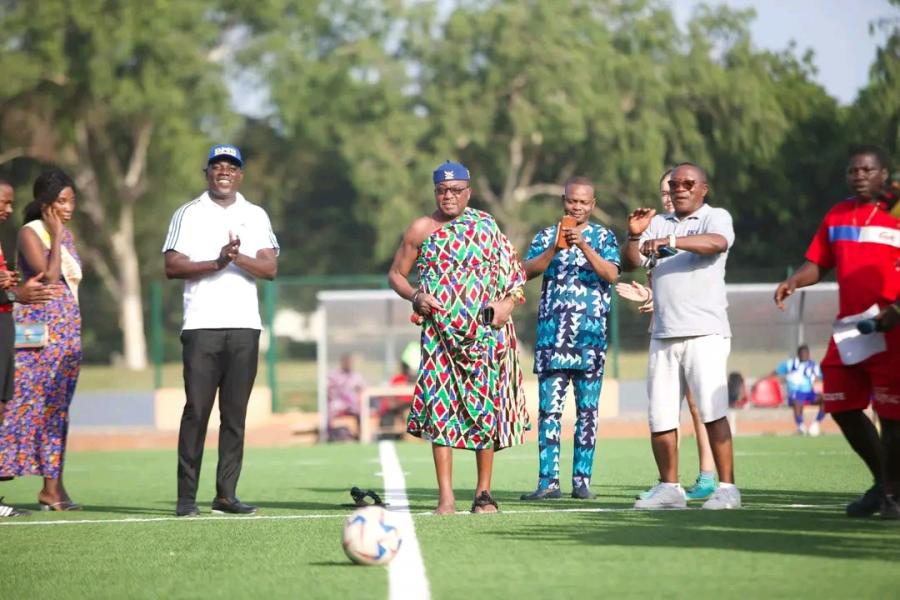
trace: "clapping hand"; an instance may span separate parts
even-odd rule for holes
[[[631,213],[628,218],[628,232],[629,236],[639,236],[647,229],[652,219],[656,214],[656,210],[651,208],[638,208]]]
[[[238,257],[241,240],[229,230],[229,242],[222,247],[220,251],[220,254],[216,261],[219,269],[222,269]]]
[[[635,302],[645,302],[652,297],[649,288],[648,288],[637,282],[631,282],[629,283],[621,282],[616,284],[615,289],[620,296],[628,300]]]
[[[616,291],[621,297],[634,302],[642,302],[638,312],[645,313],[653,312],[652,294],[652,290],[637,282],[626,283],[620,282],[615,285]]]

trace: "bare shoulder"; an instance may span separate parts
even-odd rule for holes
[[[422,245],[426,238],[432,234],[441,225],[428,215],[416,218],[408,228],[404,237],[406,243],[418,247]]]
[[[18,239],[23,242],[27,240],[38,242],[40,242],[40,239],[36,231],[30,227],[24,226],[19,229],[18,235]]]

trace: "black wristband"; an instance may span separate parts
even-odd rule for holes
[[[640,240],[640,236],[628,236],[628,240],[631,241],[638,241]]]

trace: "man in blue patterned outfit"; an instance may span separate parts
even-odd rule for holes
[[[576,177],[567,181],[562,199],[563,212],[575,220],[574,227],[551,226],[540,231],[532,241],[525,263],[528,280],[543,274],[542,292],[539,306],[534,371],[538,375],[540,388],[539,423],[539,481],[536,491],[522,495],[522,500],[542,500],[561,497],[559,478],[560,421],[569,382],[573,382],[577,414],[572,484],[572,498],[591,499],[590,483],[596,440],[598,406],[607,346],[606,323],[609,310],[611,285],[619,278],[620,262],[616,236],[606,227],[588,221],[595,204],[593,183],[586,178]]]

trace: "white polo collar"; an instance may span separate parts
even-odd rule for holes
[[[709,205],[704,201],[700,208],[699,208],[693,213],[682,219],[678,217],[675,212],[667,213],[663,216],[665,220],[680,222],[691,219],[698,219],[710,209]]]
[[[208,208],[214,208],[222,210],[229,210],[241,207],[248,203],[239,191],[236,195],[235,202],[227,207],[223,207],[212,199],[207,190],[200,198],[201,204],[204,204]]]

